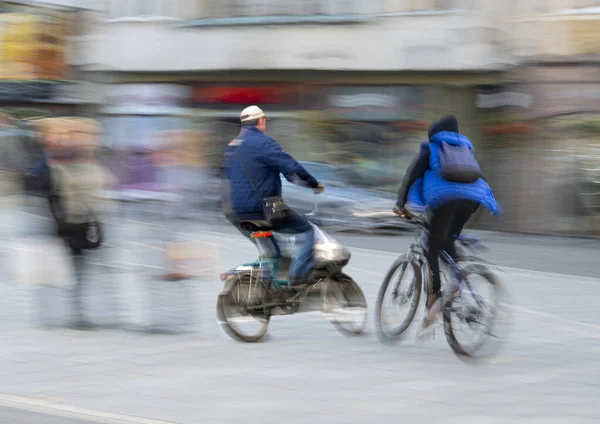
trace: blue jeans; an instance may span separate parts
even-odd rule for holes
[[[296,235],[295,250],[295,255],[292,260],[288,274],[290,281],[297,281],[307,278],[314,265],[313,254],[313,247],[315,239],[314,230],[307,219],[290,209],[290,217],[284,222],[278,223],[272,226],[272,231],[282,234],[289,235]],[[251,238],[251,231],[243,227],[238,219],[232,215],[226,217],[242,234],[256,244],[256,241]]]
[[[303,280],[307,278],[314,265],[313,256],[313,247],[315,239],[314,230],[307,219],[290,209],[290,216],[286,221],[273,226],[273,231],[283,234],[292,234],[296,235],[295,240],[295,255],[292,260],[288,274],[290,281],[299,280]]]

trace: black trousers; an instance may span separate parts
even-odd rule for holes
[[[72,224],[60,223],[58,226],[58,234],[64,241],[70,252],[75,274],[75,285],[72,292],[73,311],[76,323],[84,321],[83,291],[85,282],[85,264],[83,242],[85,238],[86,226],[81,224]]]
[[[444,250],[453,258],[457,257],[454,241],[454,236],[458,236],[462,231],[464,226],[479,207],[478,203],[466,200],[458,200],[446,204],[437,209],[433,214],[430,223],[427,258],[430,266],[431,278],[432,285],[430,287],[431,293],[439,293],[441,289],[441,284],[439,260],[441,250]]]
[[[75,274],[75,285],[73,289],[72,296],[75,319],[75,321],[83,321],[84,319],[83,291],[85,282],[84,283],[85,261],[82,248],[70,246],[71,256],[72,257]]]

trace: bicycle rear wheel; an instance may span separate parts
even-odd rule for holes
[[[413,320],[418,307],[422,289],[422,275],[419,263],[407,259],[406,255],[403,255],[394,263],[388,272],[380,288],[377,299],[375,308],[376,328],[378,337],[381,342],[388,343],[400,338],[404,332],[408,329]],[[402,318],[394,325],[391,318],[392,312],[405,310],[406,315]]]
[[[503,322],[503,305],[506,301],[506,294],[498,278],[491,270],[478,266],[466,266],[464,270],[466,277],[463,289],[457,292],[445,302],[443,317],[445,334],[448,344],[456,355],[462,358],[483,358],[491,355],[496,352],[500,345],[501,339],[500,334],[502,325],[509,322]],[[489,291],[491,295],[489,300],[481,296],[484,290]],[[476,281],[483,282],[486,288],[474,286]]]

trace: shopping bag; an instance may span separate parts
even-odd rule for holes
[[[29,237],[9,243],[8,253],[8,272],[11,277],[9,281],[16,284],[25,285],[48,286],[65,289],[73,288],[74,278],[71,258],[68,249],[60,239],[49,237]]]
[[[181,242],[168,242],[166,246],[166,252],[169,275],[179,277],[176,279],[190,279],[211,278],[215,276],[217,272],[216,264],[218,260],[218,255],[216,245],[198,241],[183,241]]]

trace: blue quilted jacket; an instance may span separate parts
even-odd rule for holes
[[[243,127],[238,137],[230,143],[225,153],[222,169],[222,177],[228,185],[227,196],[230,198],[223,201],[229,201],[229,211],[241,219],[264,219],[264,214],[262,200],[268,197],[278,196],[282,195],[281,174],[291,181],[302,181],[307,187],[316,188],[319,183],[298,162],[284,151],[279,144],[255,127]]]
[[[423,143],[422,150],[429,148],[429,168],[425,172],[423,177],[418,179],[411,187],[408,194],[408,202],[427,207],[434,210],[446,203],[456,200],[470,200],[481,204],[494,214],[500,214],[500,209],[491,189],[485,180],[481,179],[471,184],[449,182],[443,179],[440,172],[440,158],[439,153],[442,142],[452,145],[466,144],[473,151],[473,146],[468,138],[460,134],[447,131],[442,131],[432,136],[428,143]]]

